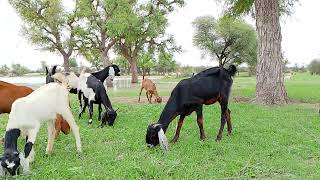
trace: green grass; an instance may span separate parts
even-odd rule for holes
[[[315,110],[305,109],[298,106],[288,106],[268,107],[251,104],[233,103],[230,106],[234,128],[232,136],[228,136],[224,133],[222,141],[218,143],[214,141],[219,125],[219,106],[206,106],[204,111],[205,127],[207,138],[205,142],[200,141],[195,115],[191,115],[186,119],[182,129],[181,137],[178,143],[170,146],[170,150],[168,154],[163,153],[159,147],[152,149],[147,148],[145,142],[145,134],[147,125],[157,119],[164,105],[148,105],[144,104],[136,105],[128,105],[115,103],[114,107],[120,107],[119,115],[114,127],[98,128],[99,123],[95,120],[92,126],[87,126],[87,113],[84,119],[76,120],[80,128],[83,150],[80,155],[76,153],[73,135],[60,135],[54,146],[54,153],[50,156],[45,155],[46,142],[47,138],[45,124],[38,135],[36,146],[36,158],[32,166],[31,178],[40,179],[48,178],[53,179],[101,179],[105,178],[144,179],[154,178],[158,179],[167,178],[173,179],[182,178],[192,179],[199,178],[220,178],[233,177],[248,178],[252,177],[298,179],[309,177],[320,178],[320,163],[319,138],[320,134],[318,130],[319,118]],[[176,119],[170,126],[167,132],[167,136],[170,140],[174,135]],[[1,129],[4,133],[7,116],[1,115]],[[22,150],[23,140],[21,137],[20,142],[20,150]],[[74,100],[71,107],[77,107]],[[27,179],[31,177],[21,177]]]
[[[320,102],[320,76],[312,76],[308,73],[295,73],[290,80],[285,80],[285,84],[288,95],[291,100],[309,103],[315,103]],[[256,81],[255,76],[248,77],[242,76],[238,77],[237,75],[234,80],[231,97],[237,96],[253,98],[255,97],[255,91]],[[157,81],[157,86],[160,96],[170,96],[171,91],[175,86],[182,78],[176,78],[170,77],[172,78],[165,78]],[[123,96],[130,97],[137,97],[140,91],[140,87],[141,87],[140,83],[135,85],[130,88],[123,88],[116,90],[107,90],[111,97],[116,97],[114,96],[123,97]],[[142,95],[145,96],[145,92],[143,91]]]
[[[142,104],[120,103],[115,100],[117,96],[125,96],[136,98],[139,87],[135,87],[128,90],[109,91],[114,107],[120,109],[114,127],[98,128],[97,113],[95,109],[93,126],[87,125],[88,113],[85,113],[81,120],[77,118],[78,104],[74,95],[72,96],[71,107],[80,129],[83,151],[80,155],[76,151],[74,138],[72,134],[66,136],[61,134],[55,143],[53,154],[49,156],[45,155],[47,136],[46,124],[41,128],[35,145],[36,149],[35,162],[31,165],[33,173],[29,176],[22,176],[18,179],[154,179],[212,179],[235,178],[245,179],[253,178],[294,179],[320,179],[320,135],[319,126],[320,118],[317,110],[295,105],[275,106],[271,107],[252,104],[230,102],[230,107],[234,130],[232,136],[227,136],[226,128],[221,142],[214,142],[220,123],[220,110],[219,105],[205,106],[204,113],[204,126],[207,138],[205,142],[199,141],[199,131],[194,114],[186,118],[181,132],[181,136],[177,144],[171,144],[169,153],[163,153],[159,147],[151,149],[145,145],[145,135],[148,124],[156,122],[165,104]],[[312,102],[320,98],[315,89],[313,94],[307,91],[319,86],[318,77],[311,77],[305,74],[296,76],[286,83],[289,96],[296,98],[308,99]],[[235,79],[233,93],[251,97],[250,93],[254,93],[254,78],[239,77]],[[171,89],[175,84],[163,84],[159,81],[159,89],[161,93],[169,95]],[[177,120],[173,120],[166,134],[169,140],[173,137]],[[0,115],[0,130],[4,133],[8,115]],[[23,138],[19,139],[19,150],[23,151]],[[305,78],[311,78],[308,82]],[[297,87],[305,87],[305,90]]]

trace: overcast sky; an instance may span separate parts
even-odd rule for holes
[[[320,37],[320,25],[318,19],[320,15],[319,9],[320,5],[320,0],[300,0],[300,3],[295,6],[295,14],[282,20],[283,50],[291,65],[298,63],[299,65],[308,64],[312,59],[320,57],[320,47],[319,43]],[[49,65],[58,64],[62,64],[62,57],[53,53],[45,52],[40,52],[35,46],[31,46],[21,35],[20,30],[22,22],[13,8],[9,5],[7,0],[0,0],[0,65],[5,64],[20,63],[32,69],[40,68],[40,61],[44,59]],[[186,0],[186,6],[177,10],[169,16],[169,23],[168,32],[174,35],[178,45],[181,45],[184,51],[180,54],[175,55],[176,60],[183,65],[206,65],[210,66],[217,64],[207,59],[201,59],[201,54],[199,50],[193,46],[192,41],[193,29],[191,23],[196,17],[206,15],[211,15],[217,18],[221,13],[221,7],[218,7],[214,0]],[[254,25],[254,21],[249,21],[249,23]]]

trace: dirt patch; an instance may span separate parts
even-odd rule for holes
[[[244,102],[248,103],[253,102],[253,99],[248,97],[238,96],[234,96],[232,99],[233,102]]]
[[[138,101],[138,97],[112,97],[111,100],[113,102],[129,104],[149,104],[149,103],[146,97],[141,96],[140,103]],[[162,103],[164,104],[168,101],[169,97],[170,96],[162,96]],[[155,103],[153,97],[152,101],[153,105]]]

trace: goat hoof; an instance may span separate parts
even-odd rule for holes
[[[216,140],[216,142],[220,142],[221,141],[221,137],[217,137]]]
[[[202,141],[205,141],[206,137],[207,136],[204,136],[200,137],[201,142]]]
[[[178,138],[174,138],[169,142],[175,144],[178,140]]]
[[[92,124],[92,119],[89,119],[88,124]]]

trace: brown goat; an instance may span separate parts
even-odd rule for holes
[[[0,81],[0,114],[5,113],[10,113],[11,111],[11,107],[14,101],[19,98],[24,97],[32,93],[34,91],[30,88],[25,86],[19,86],[2,81]],[[70,128],[68,123],[59,115],[58,114],[55,123],[55,128],[56,130],[55,135],[55,139],[57,136],[61,130],[64,134],[68,134],[70,132]]]
[[[159,97],[155,84],[149,79],[144,79],[144,74],[143,76],[142,85],[141,90],[139,96],[139,98],[138,102],[140,102],[140,97],[143,89],[147,90],[146,91],[146,95],[150,104],[151,104],[153,94],[154,96],[155,94],[155,102],[161,103],[163,98]]]

